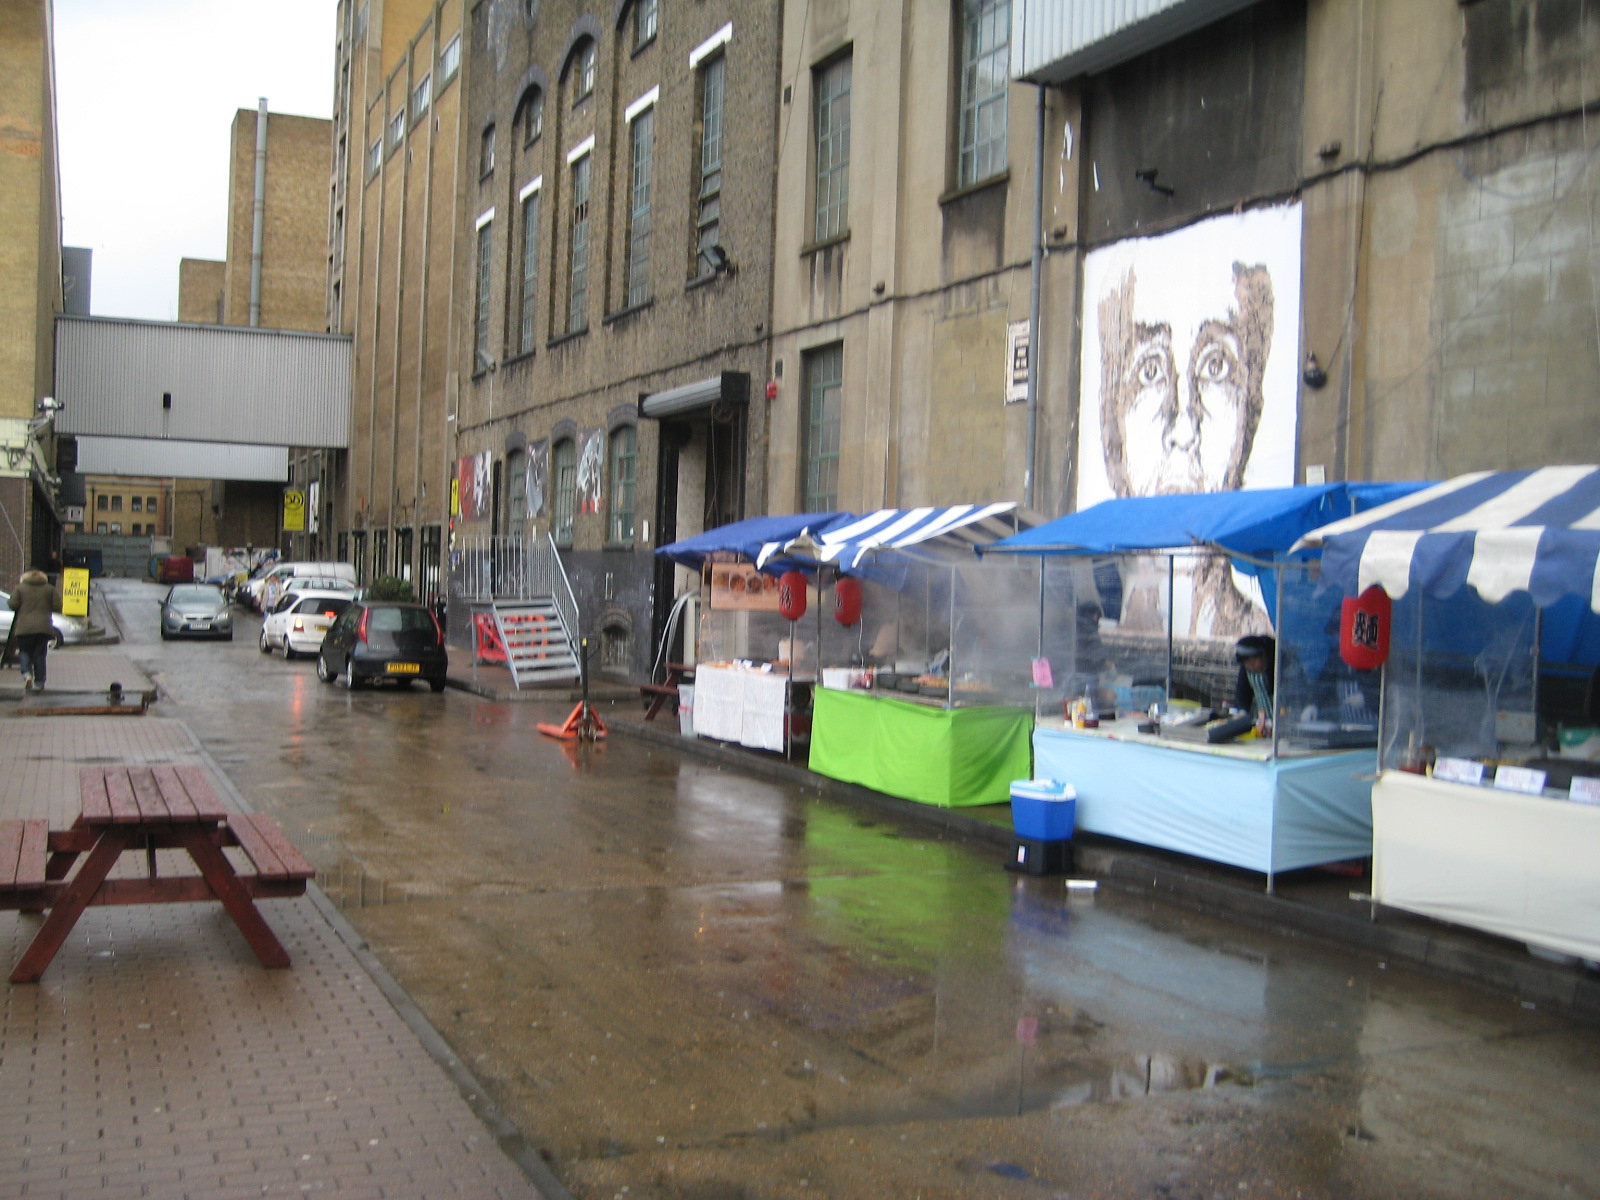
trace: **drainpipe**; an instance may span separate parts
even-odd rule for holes
[[[263,97],[259,99],[256,129],[254,199],[248,325],[258,327],[261,322],[261,280],[263,249],[268,105],[268,99]]]
[[[1044,253],[1043,217],[1044,199],[1044,165],[1046,114],[1046,86],[1037,84],[1036,129],[1034,156],[1034,201],[1031,264],[1027,396],[1027,429],[1024,486],[1024,505],[1031,510],[1035,504],[1035,469],[1038,414],[1038,386],[1041,343],[1040,329],[1041,287]]]

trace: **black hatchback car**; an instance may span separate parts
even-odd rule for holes
[[[424,605],[381,601],[354,601],[341,613],[327,631],[317,657],[318,679],[330,684],[341,678],[347,688],[354,690],[379,681],[391,681],[405,687],[418,678],[427,682],[434,692],[442,692],[446,683],[447,657],[443,632],[432,611]]]

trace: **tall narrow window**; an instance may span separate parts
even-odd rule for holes
[[[1010,0],[962,0],[961,87],[958,182],[963,187],[994,176],[1006,168],[1007,114],[1009,64]]]
[[[630,307],[644,303],[649,297],[649,253],[653,165],[653,123],[654,107],[641,111],[633,120],[631,128],[632,160],[630,203],[628,233],[627,302]]]
[[[587,277],[589,224],[591,155],[584,154],[572,163],[572,205],[570,240],[570,269],[568,333],[578,332],[586,328]]]
[[[391,153],[403,142],[406,125],[406,118],[404,108],[391,115],[389,123],[389,149]]]
[[[413,530],[408,527],[396,530],[394,554],[395,573],[403,582],[411,582],[413,577],[412,566]]]
[[[477,252],[477,288],[475,314],[476,371],[485,371],[490,364],[490,327],[491,241],[492,221],[484,221],[479,225]]]
[[[481,136],[480,167],[480,176],[486,176],[493,172],[495,166],[496,134],[495,126],[491,124],[485,128]]]
[[[439,75],[441,88],[453,78],[459,69],[460,63],[460,35],[458,34],[446,45],[440,56]]]
[[[722,128],[725,64],[725,55],[719,54],[701,67],[701,146],[698,199],[696,255],[694,269],[696,275],[710,274],[716,261],[710,247],[720,244],[720,195],[722,171]]]
[[[389,574],[388,532],[385,528],[374,531],[372,544],[373,552],[373,570],[375,577]]]
[[[367,160],[367,173],[369,177],[376,175],[382,163],[383,139],[381,136],[373,142],[369,148]]]
[[[842,344],[835,344],[809,353],[805,357],[805,389],[802,425],[804,477],[802,511],[825,511],[837,508],[840,440],[840,416],[842,392]]]
[[[522,202],[521,219],[522,253],[520,303],[520,324],[518,344],[519,353],[525,354],[534,351],[536,334],[536,306],[539,206],[540,192],[536,189],[527,194]]]
[[[635,513],[636,428],[631,425],[621,425],[611,434],[609,462],[610,494],[609,519],[609,540],[614,543],[631,543],[634,537]]]
[[[659,0],[636,0],[634,7],[634,47],[636,51],[646,45],[656,37],[659,17]]]
[[[526,482],[526,453],[521,450],[515,450],[507,454],[505,471],[507,479],[505,520],[504,528],[514,533],[521,532],[521,522],[527,517]]]
[[[591,95],[595,87],[597,54],[595,42],[588,40],[578,52],[574,89],[574,103],[579,102]]]
[[[816,71],[814,78],[815,102],[815,209],[814,240],[821,241],[836,237],[848,231],[848,176],[850,157],[850,114],[852,59],[847,55]]]
[[[542,134],[543,116],[543,93],[536,88],[529,91],[523,99],[517,118],[521,125],[524,146],[532,145]]]
[[[413,92],[411,119],[413,126],[425,118],[431,99],[431,75],[424,75]]]
[[[552,449],[553,507],[552,536],[557,543],[568,545],[572,543],[576,495],[576,480],[577,476],[575,442],[568,438],[555,443]]]

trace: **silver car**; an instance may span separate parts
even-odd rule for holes
[[[81,643],[88,636],[90,625],[87,617],[68,616],[60,613],[52,613],[52,648],[67,644]],[[14,613],[9,606],[9,593],[0,590],[0,641],[9,636]]]
[[[208,637],[233,639],[232,608],[221,589],[213,585],[185,583],[172,586],[161,604],[160,633],[163,640],[179,637]]]

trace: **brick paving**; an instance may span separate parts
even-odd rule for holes
[[[186,1200],[264,1196],[555,1198],[559,1189],[540,1191],[496,1143],[499,1136],[462,1093],[471,1081],[447,1068],[448,1051],[397,1008],[392,988],[344,937],[332,908],[312,895],[260,904],[294,962],[288,971],[265,971],[218,904],[99,906],[86,911],[39,985],[5,985],[0,1007],[0,1144],[15,1148],[0,1163],[0,1197],[159,1197]],[[77,813],[77,766],[91,762],[184,763],[205,761],[186,726],[157,716],[20,718],[6,712],[20,691],[14,670],[0,671],[0,818],[48,818],[53,826],[68,824]],[[50,688],[102,690],[112,677],[132,689],[149,683],[118,654],[83,650],[51,657]],[[0,911],[0,953],[8,965],[19,958],[42,918]],[[185,855],[163,851],[161,871],[193,870]]]

